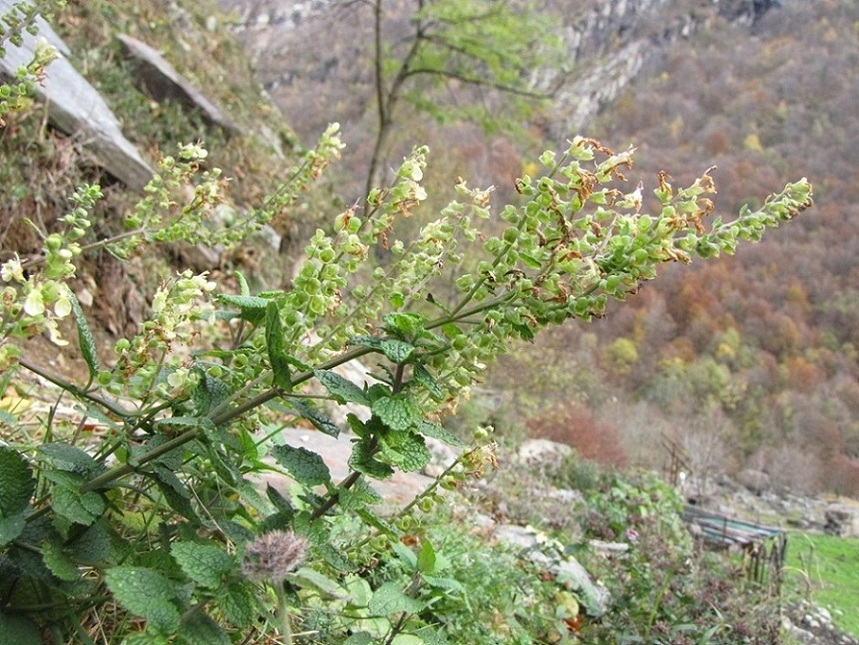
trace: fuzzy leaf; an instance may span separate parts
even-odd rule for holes
[[[426,466],[430,461],[432,456],[426,445],[423,437],[413,432],[389,432],[381,440],[381,452],[391,462],[405,472],[411,472],[419,470]]]
[[[180,620],[180,613],[174,601],[176,597],[176,584],[157,572],[143,567],[119,566],[106,570],[105,581],[118,602],[135,615],[144,618],[152,629],[164,633],[172,633],[178,628]]]
[[[99,472],[103,469],[90,454],[72,445],[61,443],[48,443],[39,447],[39,454],[56,469],[79,474],[86,477]]]
[[[0,643],[13,643],[16,645],[41,645],[43,641],[39,630],[33,622],[24,616],[6,614],[5,612],[0,614]]]
[[[305,419],[311,422],[312,425],[325,434],[336,438],[340,432],[339,427],[330,419],[326,416],[322,414],[314,407],[305,401],[296,399],[290,401],[291,406]]]
[[[336,581],[306,566],[303,566],[289,576],[289,580],[304,588],[313,588],[332,598],[348,598],[348,592]]]
[[[436,563],[436,552],[431,542],[427,539],[423,539],[417,558],[417,569],[420,573],[430,575],[435,571]]]
[[[459,438],[443,427],[425,420],[421,420],[417,425],[415,430],[422,435],[436,439],[455,447],[464,447],[466,444]]]
[[[403,363],[409,358],[416,348],[411,344],[400,340],[392,339],[386,339],[381,341],[380,347],[382,351],[388,359],[395,363]]]
[[[315,370],[314,375],[335,399],[339,403],[355,403],[366,406],[370,406],[370,401],[365,391],[357,385],[347,379],[332,371],[324,370]]]
[[[16,451],[10,448],[0,446],[0,516],[7,517],[13,516],[26,508],[33,494],[35,485],[29,465],[25,458]]]
[[[94,523],[104,512],[106,507],[103,499],[98,493],[91,491],[82,493],[76,488],[57,485],[52,488],[52,497],[51,506],[56,513],[72,522],[88,526]]]
[[[406,595],[402,590],[399,584],[395,582],[387,582],[377,589],[370,600],[369,607],[371,614],[379,616],[386,616],[392,614],[398,614],[402,613],[413,614],[420,612],[425,608],[425,603],[417,600]]]
[[[442,398],[445,395],[435,379],[426,367],[422,364],[419,363],[414,365],[413,371],[414,381],[426,389],[433,396],[438,399]]]
[[[232,583],[226,588],[226,592],[221,596],[218,605],[227,620],[233,625],[242,629],[246,628],[254,623],[258,615],[256,599],[246,584]]]
[[[26,522],[23,514],[19,514],[7,517],[0,518],[0,547],[19,537],[26,527]]]
[[[297,448],[288,445],[274,447],[272,454],[278,463],[285,467],[297,482],[309,487],[328,483],[331,478],[330,471],[320,455],[302,447]]]
[[[418,424],[422,419],[420,411],[416,404],[407,396],[402,393],[377,399],[372,405],[372,411],[386,426],[395,431],[402,431],[407,430]]]
[[[204,370],[197,367],[201,374],[196,386],[192,392],[192,397],[196,410],[197,414],[201,416],[206,414],[226,399],[231,393],[229,388],[226,383],[219,379],[211,376]]]
[[[386,329],[393,332],[395,330],[405,336],[414,336],[420,333],[423,329],[426,322],[426,318],[420,314],[414,313],[393,312],[382,316]]]
[[[103,565],[111,555],[111,534],[102,522],[98,522],[89,527],[66,546],[71,550],[75,561],[81,564],[92,566]]]
[[[284,332],[279,310],[275,302],[269,301],[267,306],[266,314],[265,338],[269,358],[273,374],[273,380],[275,385],[285,390],[290,390],[292,386],[290,364],[286,356]]]
[[[348,461],[348,465],[351,469],[376,479],[386,479],[392,476],[394,471],[391,466],[376,459],[366,444],[362,441],[358,441],[354,445]]]
[[[182,623],[179,631],[179,635],[187,645],[230,645],[230,640],[223,628],[216,623],[212,618],[201,611],[197,611],[191,613]]]
[[[213,589],[220,587],[224,576],[235,567],[235,559],[216,543],[176,542],[171,546],[171,554],[186,575],[199,585]]]
[[[70,582],[78,579],[80,575],[77,567],[74,563],[63,550],[61,546],[52,542],[48,542],[42,545],[42,558],[45,565],[55,576],[61,580]]]
[[[81,353],[87,365],[89,373],[89,382],[93,380],[100,370],[100,364],[93,336],[89,328],[87,320],[76,296],[72,290],[66,287],[66,294],[71,304],[73,315],[78,328],[78,337]]]
[[[266,311],[270,300],[265,298],[250,296],[227,294],[218,294],[217,299],[222,303],[239,308],[241,318],[255,325],[264,320],[266,316]]]

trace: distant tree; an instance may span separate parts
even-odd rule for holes
[[[373,60],[377,129],[367,173],[365,194],[369,194],[371,186],[378,185],[378,174],[386,154],[386,148],[400,108],[405,103],[440,120],[465,119],[478,122],[485,127],[497,125],[502,114],[524,118],[540,100],[548,97],[549,91],[536,88],[534,69],[547,66],[560,41],[552,38],[552,22],[528,0],[412,0],[406,3],[394,3],[383,0],[353,0],[347,4],[369,7],[373,17]],[[504,107],[488,104],[490,94],[504,97]],[[440,101],[441,91],[449,95]],[[403,11],[402,4],[412,8]]]

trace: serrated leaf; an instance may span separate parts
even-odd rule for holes
[[[421,574],[430,575],[434,572],[436,564],[436,553],[432,544],[428,539],[424,538],[421,543],[421,547],[417,556],[417,569]]]
[[[219,597],[218,606],[227,620],[233,625],[242,629],[247,628],[255,622],[258,615],[256,598],[247,585],[240,583],[232,583],[227,588],[225,593]]]
[[[215,543],[202,543],[182,541],[173,543],[170,550],[173,557],[187,576],[199,585],[213,589],[220,587],[224,576],[235,567],[235,559],[223,548]]]
[[[240,317],[254,325],[257,325],[265,319],[267,306],[271,299],[250,296],[227,294],[219,294],[216,299],[225,304],[234,306],[238,308]]]
[[[43,643],[39,628],[29,619],[23,616],[17,615],[10,615],[5,613],[0,613],[0,643],[5,643],[19,645],[40,645]]]
[[[39,447],[38,451],[42,457],[56,469],[79,474],[86,477],[103,470],[102,466],[89,454],[81,449],[65,443],[48,443]]]
[[[285,338],[279,310],[275,302],[269,300],[266,311],[265,337],[267,350],[273,374],[273,380],[275,385],[285,390],[290,390],[292,386],[290,365],[285,350]]]
[[[0,546],[7,544],[21,535],[26,526],[26,522],[22,513],[7,517],[0,518]]]
[[[191,394],[192,398],[197,414],[201,416],[205,415],[210,411],[219,405],[231,395],[230,389],[225,382],[208,374],[203,368],[197,366],[196,370],[200,373],[200,377]]]
[[[35,482],[32,476],[31,468],[25,458],[16,451],[10,448],[0,446],[0,516],[7,517],[15,515],[26,508],[34,492]]]
[[[344,510],[352,510],[379,503],[383,501],[381,496],[373,489],[367,481],[363,479],[359,479],[351,488],[338,490],[338,504]]]
[[[383,519],[377,514],[366,508],[356,509],[355,512],[365,523],[381,532],[381,533],[395,538],[401,535],[401,531],[391,523]]]
[[[380,347],[382,351],[388,359],[395,363],[403,363],[409,358],[416,348],[412,344],[396,339],[386,339],[381,341]]]
[[[354,445],[348,461],[348,466],[353,470],[377,479],[386,479],[392,476],[394,471],[390,465],[375,459],[373,453],[363,441],[358,441]]]
[[[189,416],[174,416],[157,420],[153,425],[155,430],[159,432],[176,433],[195,428],[202,427],[205,417]]]
[[[169,645],[169,641],[168,637],[161,635],[156,635],[150,632],[136,632],[125,635],[120,645]]]
[[[426,318],[420,314],[414,313],[393,312],[382,316],[387,330],[391,331],[395,330],[405,336],[413,336],[422,331],[426,322]]]
[[[409,570],[417,570],[417,556],[411,549],[398,541],[391,544],[391,549],[407,567]]]
[[[288,499],[276,489],[269,484],[267,484],[266,491],[266,495],[269,500],[279,512],[287,514],[294,514],[294,509],[289,499]]]
[[[409,431],[404,432],[390,432],[382,437],[380,443],[381,451],[385,458],[405,472],[413,472],[421,469],[429,463],[432,457],[431,453],[426,446],[424,438],[420,435]]]
[[[417,363],[419,364],[414,365],[413,372],[414,381],[416,382],[426,389],[433,396],[438,399],[444,396],[443,392],[436,380],[429,371],[423,364]]]
[[[340,432],[339,427],[330,419],[321,413],[314,407],[305,401],[299,399],[289,400],[293,408],[305,419],[311,422],[312,425],[325,434],[336,438]]]
[[[347,345],[354,345],[366,347],[378,350],[381,349],[382,340],[373,336],[356,336],[351,338],[347,341]]]
[[[371,408],[372,412],[390,429],[396,431],[402,431],[407,430],[418,424],[422,419],[420,411],[416,404],[405,394],[390,395],[374,401]]]
[[[367,394],[362,388],[336,373],[328,370],[314,370],[314,375],[338,403],[356,403],[362,405],[369,406],[371,402]]]
[[[369,633],[365,631],[354,633],[347,638],[343,643],[343,645],[371,645],[374,641],[373,636]]]
[[[93,490],[82,494],[79,489],[59,485],[52,487],[52,494],[51,507],[56,513],[72,522],[88,526],[94,523],[104,512],[106,508],[103,498]]]
[[[42,545],[42,558],[45,565],[55,576],[61,580],[70,582],[78,579],[80,575],[77,567],[60,545],[50,542],[48,542]]]
[[[377,589],[370,600],[368,608],[371,614],[379,616],[386,616],[392,614],[398,614],[402,613],[415,614],[421,611],[425,608],[426,604],[405,594],[398,583],[392,582],[387,582]]]
[[[100,370],[100,364],[93,336],[90,329],[85,315],[75,294],[70,288],[66,287],[66,295],[71,305],[73,316],[77,325],[78,331],[78,339],[81,353],[87,365],[89,373],[89,382],[91,383]]]
[[[289,445],[283,445],[273,448],[272,453],[277,462],[286,468],[297,482],[309,487],[324,484],[330,481],[331,477],[329,469],[320,455],[302,447],[297,448]]]
[[[417,425],[415,431],[425,436],[437,439],[449,445],[456,447],[463,447],[468,445],[458,437],[443,427],[425,420],[421,420]]]
[[[96,566],[104,564],[111,555],[111,536],[109,531],[102,523],[98,522],[89,527],[81,534],[65,546],[73,555],[75,560],[83,565]]]
[[[201,611],[190,612],[188,617],[183,620],[179,632],[180,638],[188,645],[230,645],[230,640],[223,628],[218,625],[211,617]]]
[[[126,566],[119,566],[106,570],[105,575],[106,584],[118,602],[133,614],[146,620],[149,626],[162,633],[174,633],[180,622],[180,612],[174,601],[176,597],[176,584],[156,571],[142,567]]]

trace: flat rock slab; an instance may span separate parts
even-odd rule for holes
[[[117,38],[126,53],[134,62],[135,81],[142,91],[158,102],[171,101],[178,103],[186,108],[198,111],[207,125],[220,127],[230,132],[238,132],[239,128],[217,107],[187,79],[178,72],[158,51],[147,44],[126,34],[119,34]]]
[[[6,41],[6,56],[0,59],[0,76],[15,78],[17,69],[30,63],[39,41],[43,39],[56,48],[59,55],[46,69],[46,77],[42,83],[36,85],[36,94],[39,100],[47,104],[48,119],[52,126],[67,134],[79,136],[86,150],[90,151],[96,164],[131,188],[142,189],[153,175],[153,170],[143,159],[134,145],[124,137],[118,120],[99,94],[74,68],[66,57],[70,50],[45,20],[38,16],[36,22],[37,32],[35,36],[25,32],[21,48]],[[0,0],[0,14],[4,14],[11,10],[14,3],[10,0]]]
[[[290,428],[282,431],[280,437],[283,442],[295,447],[302,447],[320,455],[328,466],[333,480],[337,483],[349,475],[348,459],[351,454],[354,437],[343,433],[336,439],[315,430]],[[434,480],[426,475],[415,473],[403,473],[398,471],[388,480],[366,480],[382,496],[384,507],[396,510],[411,501],[426,489]],[[262,483],[268,483],[282,492],[292,483],[288,477],[273,474],[269,474],[261,477]]]

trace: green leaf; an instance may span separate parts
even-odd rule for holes
[[[230,640],[223,628],[218,625],[211,617],[201,611],[195,611],[183,620],[178,634],[187,645],[230,645]]]
[[[370,400],[364,390],[347,379],[332,371],[326,370],[314,370],[315,376],[335,399],[339,403],[355,403],[366,406],[370,406]]]
[[[289,575],[289,580],[294,583],[303,588],[313,588],[332,598],[344,599],[348,598],[348,592],[336,581],[306,566],[303,566],[293,573]]]
[[[436,564],[436,553],[434,548],[429,540],[425,538],[421,542],[421,547],[418,553],[417,560],[417,569],[420,573],[430,575],[434,572]]]
[[[226,592],[219,598],[218,606],[227,620],[233,625],[242,629],[249,627],[256,621],[258,614],[256,598],[247,584],[239,583],[232,583],[226,588]]]
[[[13,643],[16,645],[40,645],[43,643],[39,628],[29,619],[23,616],[0,613],[0,643]]]
[[[437,399],[443,398],[444,393],[438,384],[436,380],[429,371],[423,364],[418,363],[413,366],[413,373],[414,381],[429,391],[431,395]]]
[[[22,512],[19,514],[7,517],[0,518],[0,547],[19,537],[26,527],[26,521]]]
[[[421,611],[425,608],[426,604],[405,594],[398,583],[394,582],[387,582],[377,589],[370,600],[369,607],[371,614],[379,616],[386,616],[392,614],[398,614],[402,613],[415,614]]]
[[[89,382],[91,383],[100,370],[100,363],[96,348],[94,339],[88,325],[86,317],[75,294],[70,288],[66,287],[66,295],[70,301],[74,318],[78,328],[78,337],[81,353],[87,365],[89,373]]]
[[[381,350],[382,340],[373,336],[356,336],[351,338],[347,341],[347,345],[356,345],[371,348],[377,350]]]
[[[180,622],[180,611],[175,603],[177,588],[176,584],[156,571],[142,567],[126,566],[119,566],[106,570],[105,575],[106,584],[118,602],[133,614],[146,620],[150,627],[162,633],[174,633],[178,627]]]
[[[217,543],[202,543],[182,541],[173,543],[171,547],[171,554],[185,574],[192,580],[201,586],[213,589],[219,588],[225,575],[235,567],[235,558]]]
[[[392,476],[394,471],[390,465],[377,460],[373,455],[367,444],[363,440],[355,443],[347,465],[353,470],[377,479],[386,479]]]
[[[87,477],[103,470],[103,468],[91,455],[77,447],[63,443],[48,443],[40,446],[38,450],[41,456],[56,469],[75,473]]]
[[[339,506],[345,510],[351,510],[379,503],[383,501],[382,497],[373,489],[367,481],[363,479],[359,479],[351,488],[338,490],[338,498]]]
[[[404,432],[389,432],[380,439],[381,452],[391,462],[405,472],[410,472],[420,470],[428,464],[433,456],[425,444],[424,438],[420,435],[409,431]]]
[[[34,492],[35,484],[30,467],[26,459],[16,451],[8,447],[0,446],[0,516],[7,517],[15,515],[26,508]]]
[[[225,304],[239,308],[241,318],[255,325],[257,325],[265,319],[268,305],[271,299],[251,296],[227,294],[219,294],[216,299]]]
[[[48,542],[42,545],[42,558],[45,565],[55,576],[61,580],[70,582],[78,579],[80,575],[77,567],[64,551],[60,545],[52,542]]]
[[[56,513],[72,522],[88,526],[94,523],[106,510],[105,502],[99,494],[93,491],[81,493],[79,489],[60,485],[52,486],[52,494],[51,507]]]
[[[386,330],[392,332],[396,331],[405,336],[415,336],[420,334],[423,330],[426,322],[426,318],[420,314],[412,313],[394,312],[383,316]]]
[[[418,424],[422,419],[420,411],[416,404],[406,394],[402,393],[377,399],[372,405],[371,410],[388,428],[397,431],[407,430]]]
[[[201,416],[205,415],[220,404],[229,397],[231,393],[228,385],[223,381],[210,375],[200,365],[194,369],[200,373],[200,377],[191,395],[197,414]]]
[[[309,487],[324,484],[331,480],[330,471],[320,455],[302,447],[297,448],[288,445],[274,447],[272,454],[278,463],[285,467],[297,482]]]
[[[354,633],[347,638],[343,643],[343,645],[371,645],[374,643],[374,639],[372,635],[364,630],[360,632]]]
[[[274,384],[284,390],[290,390],[292,386],[290,365],[285,350],[285,338],[279,308],[275,302],[269,301],[267,306],[266,313],[265,340],[273,375]]]
[[[443,427],[425,420],[421,420],[417,425],[415,431],[425,436],[440,440],[449,445],[456,447],[463,447],[468,445],[458,437]]]
[[[397,339],[386,339],[381,341],[380,346],[382,351],[388,359],[395,363],[402,363],[406,361],[416,349],[414,345]]]
[[[340,432],[339,427],[330,419],[326,416],[322,414],[313,406],[304,400],[295,399],[290,401],[290,405],[299,413],[301,417],[311,422],[312,425],[325,434],[336,438]]]
[[[111,555],[111,533],[105,526],[107,522],[97,522],[89,527],[82,533],[66,545],[76,561],[81,564],[91,566],[103,565]]]

